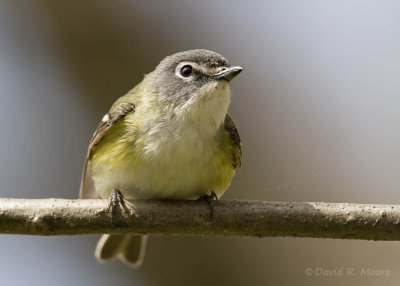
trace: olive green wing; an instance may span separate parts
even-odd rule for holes
[[[103,118],[93,135],[89,145],[84,167],[83,170],[80,189],[80,198],[96,198],[98,197],[95,190],[93,180],[90,173],[91,167],[91,154],[96,147],[103,138],[106,133],[118,122],[124,118],[128,114],[134,112],[136,107],[137,101],[134,100],[135,98],[132,93],[134,93],[135,89],[129,93],[116,101],[110,110]]]
[[[239,133],[235,125],[231,116],[227,113],[225,118],[224,125],[225,130],[227,131],[230,136],[233,146],[233,150],[232,154],[233,158],[233,166],[235,169],[241,167],[242,159],[241,141]]]

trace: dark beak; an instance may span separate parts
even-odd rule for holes
[[[243,68],[239,66],[235,66],[231,67],[228,67],[223,69],[214,75],[214,79],[217,80],[224,80],[229,81],[231,80],[243,70]]]

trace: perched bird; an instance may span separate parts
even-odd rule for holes
[[[229,82],[244,69],[238,66],[231,66],[224,57],[212,51],[201,49],[181,52],[167,57],[134,88],[115,102],[108,113],[104,116],[93,136],[90,143],[83,172],[81,187],[81,198],[108,198],[120,195],[127,199],[195,199],[205,195],[220,197],[229,186],[237,168],[241,166],[242,151],[240,137],[231,116],[227,113],[231,98]],[[135,235],[110,235],[104,234],[96,246],[95,256],[101,260],[117,257],[132,267],[138,267],[143,261],[147,236]]]

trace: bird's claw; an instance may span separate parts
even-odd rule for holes
[[[210,210],[210,220],[211,220],[213,216],[214,206],[214,200],[218,201],[218,198],[215,192],[213,191],[211,191],[210,195],[209,195],[205,193],[201,194],[197,201],[204,201],[209,204]]]
[[[123,197],[122,193],[119,190],[113,189],[111,193],[110,198],[108,209],[107,211],[110,213],[111,217],[111,224],[114,228],[114,220],[118,206],[119,205],[121,205],[125,211],[125,212],[130,213],[129,209],[126,204]]]

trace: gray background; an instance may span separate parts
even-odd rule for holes
[[[232,64],[245,66],[246,70],[233,83],[233,101],[230,109],[240,130],[243,142],[244,162],[224,199],[380,203],[397,204],[400,199],[400,6],[397,1],[190,1],[159,1],[0,1],[0,120],[1,124],[0,151],[0,196],[21,198],[77,197],[81,170],[88,142],[98,122],[116,98],[130,89],[166,55],[192,48],[212,49],[226,56]],[[215,237],[151,237],[144,266],[135,272],[116,262],[100,264],[92,257],[97,236],[52,237],[4,236],[0,238],[0,272],[2,285],[293,285],[397,285],[400,277],[400,243],[318,239]],[[389,277],[360,276],[362,268],[390,270]],[[316,269],[342,269],[344,276],[315,276]],[[347,268],[354,268],[357,276],[346,275]],[[305,274],[307,267],[315,271],[310,277]]]

